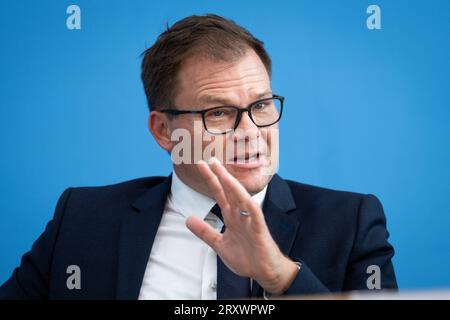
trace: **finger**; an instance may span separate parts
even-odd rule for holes
[[[236,178],[232,176],[220,162],[216,159],[212,158],[210,162],[210,166],[211,170],[215,173],[221,184],[228,198],[228,201],[232,207],[234,205],[243,211],[246,211],[249,215],[255,219],[259,227],[264,224],[264,217],[261,208],[255,202],[247,191],[240,183]]]
[[[206,163],[207,162],[201,161],[198,168],[205,180],[218,204],[221,209],[224,224],[229,228],[235,226],[235,219],[230,213],[231,209],[231,205],[219,180],[215,174]]]
[[[222,186],[231,205],[235,205],[237,208],[245,210],[247,209],[245,205],[246,201],[251,197],[245,188],[241,185],[237,179],[233,177],[219,161],[212,157],[209,164],[212,171],[217,177]]]
[[[222,210],[222,214],[227,226],[232,227],[237,223],[242,226],[242,222],[246,222],[245,220],[240,222],[239,218],[242,215],[239,215],[240,210],[235,196],[228,190],[224,188],[221,182],[216,174],[212,169],[211,163],[213,166],[215,162],[220,163],[214,156],[210,160],[210,164],[205,167],[215,184],[213,188],[217,188],[216,194],[220,192],[220,196],[225,204],[218,203]],[[224,167],[222,168],[226,171]]]
[[[221,242],[223,235],[217,231],[210,225],[203,220],[195,216],[191,216],[186,219],[186,225],[189,230],[195,235],[207,244],[216,252],[220,251]]]
[[[213,157],[209,160],[208,164],[211,170],[218,179],[220,184],[221,184],[225,194],[228,198],[229,195],[228,201],[231,202],[231,201],[236,202],[236,200],[235,192],[247,194],[249,193],[240,184],[238,185],[242,188],[238,190],[228,188],[230,187],[225,187],[223,184],[224,179],[229,178],[233,179],[233,180],[237,181],[219,161],[217,158]]]
[[[202,159],[198,163],[198,168],[201,174],[205,180],[213,195],[213,196],[222,210],[227,210],[229,207],[229,203],[226,196],[222,186],[219,180],[207,164]]]
[[[252,220],[251,228],[252,227],[254,232],[257,232],[268,231],[268,228],[265,219],[264,214],[259,204],[257,204],[252,198],[247,204],[248,211],[250,214],[253,213]],[[247,217],[243,217],[241,218],[245,218]]]

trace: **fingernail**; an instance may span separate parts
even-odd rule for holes
[[[214,164],[217,160],[215,157],[211,157],[209,160],[208,164],[209,162],[209,166],[210,165]]]

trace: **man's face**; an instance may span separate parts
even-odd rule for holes
[[[248,50],[244,56],[232,62],[218,62],[205,58],[193,57],[189,59],[181,66],[178,78],[178,88],[175,103],[176,108],[182,110],[200,110],[220,106],[235,106],[243,108],[260,99],[272,97],[270,78],[264,65],[253,50]],[[230,173],[246,188],[249,193],[255,193],[261,191],[270,181],[272,174],[267,172],[267,164],[272,151],[278,151],[278,138],[273,138],[269,131],[278,129],[278,124],[262,128],[257,127],[250,118],[247,112],[244,112],[236,130],[220,136],[208,134],[202,124],[200,125],[202,119],[200,114],[186,114],[173,117],[169,120],[170,131],[180,128],[188,130],[192,138],[191,149],[191,154],[194,155],[197,144],[193,140],[201,141],[202,154],[207,146],[214,141],[222,148],[222,154],[219,159]],[[174,166],[177,174],[184,182],[201,191],[203,182],[195,164],[179,164]],[[211,140],[205,139],[201,138],[208,135]],[[197,120],[197,125],[194,131],[194,124]],[[274,160],[272,155],[272,166]]]

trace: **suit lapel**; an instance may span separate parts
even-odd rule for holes
[[[171,185],[171,175],[150,189],[133,204],[134,210],[125,214],[122,223],[120,231],[117,286],[117,299],[138,299],[140,289],[150,253],[163,213],[167,196]],[[289,186],[283,179],[276,174],[269,184],[263,207],[266,222],[273,238],[285,255],[289,255],[293,243],[298,230],[299,222],[295,216],[286,213],[296,209]],[[261,288],[255,280],[252,287],[252,297],[258,296]]]
[[[270,232],[273,238],[278,245],[280,249],[285,255],[289,255],[291,249],[297,233],[299,222],[296,216],[287,214],[289,212],[296,209],[296,206],[292,196],[291,191],[286,181],[285,181],[277,175],[275,175],[269,184],[263,206],[264,216]],[[253,281],[252,290],[252,297],[259,296],[260,286],[256,281]]]
[[[164,179],[160,184],[156,185],[146,192],[137,201],[133,203],[133,210],[125,214],[121,225],[119,245],[119,251],[117,287],[117,299],[137,299],[139,295],[141,285],[144,274],[155,236],[159,226],[163,213],[168,192],[170,191],[171,181],[171,175]]]

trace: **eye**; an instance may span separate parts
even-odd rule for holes
[[[212,112],[212,116],[215,117],[220,117],[224,116],[224,111],[222,110],[215,110]]]
[[[215,109],[210,111],[206,113],[206,117],[210,119],[211,120],[220,120],[225,119],[232,116],[231,114],[232,112],[233,111],[226,108],[221,108],[219,109]]]
[[[253,109],[257,110],[261,110],[265,108],[266,107],[266,103],[262,102],[258,103],[253,106]]]

